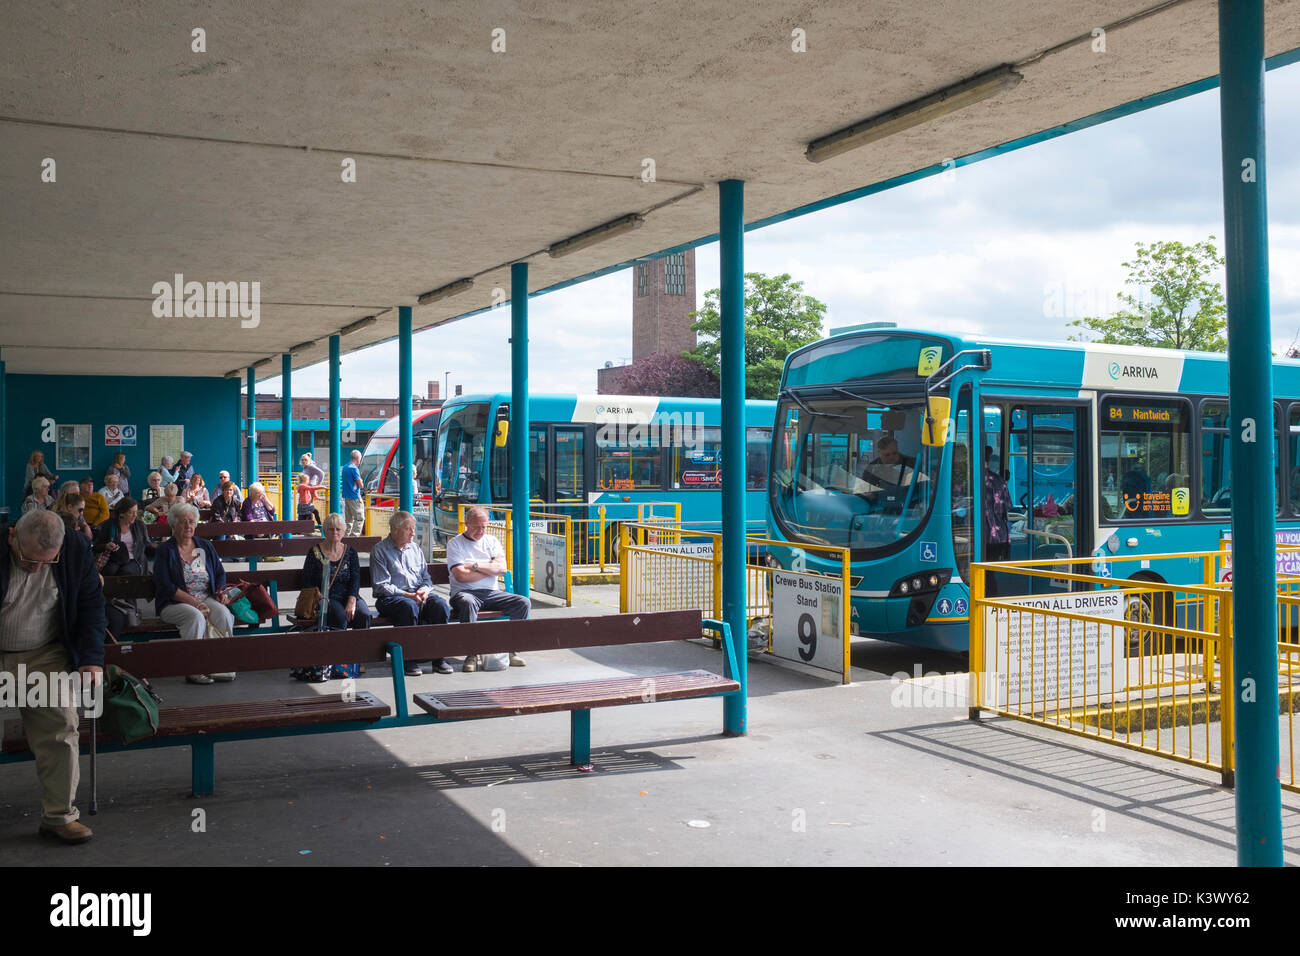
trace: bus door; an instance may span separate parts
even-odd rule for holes
[[[581,425],[532,424],[529,435],[529,487],[530,511],[567,516],[576,521],[587,517],[586,462],[585,426]],[[508,502],[511,495],[508,478],[509,449],[496,449],[496,456],[503,464],[503,479],[497,500]],[[563,527],[557,523],[548,531],[561,532]]]
[[[1087,536],[1085,461],[1081,443],[1086,439],[1085,408],[1068,405],[1027,405],[1016,403],[1009,408],[1005,465],[1010,501],[1010,561],[1077,557]],[[999,593],[1057,593],[1071,590],[1070,582],[1057,578],[999,575]]]

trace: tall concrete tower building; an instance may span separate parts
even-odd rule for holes
[[[692,321],[690,314],[696,306],[695,263],[694,249],[640,262],[633,267],[633,326],[632,359],[634,364],[657,352],[679,354],[696,346],[696,336],[691,330]],[[631,366],[615,366],[598,370],[598,393],[617,395],[622,377]]]

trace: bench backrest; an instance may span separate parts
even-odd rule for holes
[[[310,519],[301,520],[266,522],[248,521],[199,523],[195,533],[206,538],[212,538],[223,535],[272,534],[289,534],[311,536],[316,534],[316,524]]]
[[[269,670],[313,665],[383,662],[389,643],[399,643],[407,660],[424,660],[443,656],[646,643],[701,637],[701,616],[699,610],[578,617],[558,617],[516,622],[500,621],[482,627],[457,624],[247,636],[218,640],[187,641],[176,639],[106,646],[106,663],[117,664],[134,675],[147,678],[172,677],[198,673]]]
[[[215,541],[211,542],[217,553],[222,559],[277,556],[304,556],[315,546],[323,542],[324,538],[299,536],[290,538],[255,539]],[[368,554],[382,539],[376,535],[368,537],[344,537],[344,542],[363,554]]]
[[[273,583],[282,591],[298,591],[302,585],[302,568],[280,568],[272,570],[236,570],[227,568],[227,577],[268,586]],[[151,575],[122,575],[105,577],[104,592],[107,598],[151,599],[155,597],[154,582]],[[428,564],[430,576],[435,585],[448,584],[449,574],[445,561]],[[361,567],[360,587],[367,588],[371,586],[370,566],[366,565]]]

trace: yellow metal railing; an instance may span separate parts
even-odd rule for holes
[[[1044,560],[971,565],[970,663],[972,712],[985,710],[1220,772],[1226,784],[1233,778],[1233,695],[1221,690],[1232,685],[1233,614],[1230,582],[1224,580],[1231,556],[1224,550],[1181,554]],[[1278,578],[1280,737],[1280,775],[1283,788],[1300,792],[1295,770],[1295,717],[1300,676],[1300,577]],[[1187,585],[1123,578],[1125,562],[1158,560],[1200,562],[1201,584]],[[1042,587],[1049,580],[1068,583],[1068,591]],[[1080,567],[1112,572],[1106,576],[1078,571]],[[989,581],[996,580],[998,593],[988,594]]]
[[[678,526],[626,523],[620,530],[620,609],[622,613],[680,609],[698,609],[707,617],[722,619],[722,534]],[[803,645],[804,654],[798,653],[797,627],[786,625],[778,635],[778,618],[799,619],[799,610],[774,607],[774,574],[779,570],[767,558],[769,548],[788,547],[788,542],[769,540],[751,532],[746,541],[746,596],[747,630],[763,643],[760,648],[751,639],[750,648],[781,658],[833,671],[846,684],[850,678],[850,550],[831,546],[801,546],[801,550],[834,560],[839,566],[839,574],[829,576],[781,570],[788,580],[832,579],[838,583],[838,598],[810,627],[812,642]],[[813,664],[816,635],[820,631],[821,639],[838,641],[833,667],[823,654]],[[814,605],[822,609],[820,595]]]
[[[664,525],[674,527],[680,527],[681,506],[679,502],[639,502],[613,503],[590,506],[580,503],[534,501],[531,506],[535,514],[544,512],[559,518],[571,507],[588,517],[568,515],[568,550],[573,566],[587,572],[608,573],[619,567],[619,528],[624,523]],[[496,504],[488,506],[496,521],[504,524],[511,505]],[[458,527],[463,530],[463,511],[474,505],[458,504]],[[499,532],[504,544],[508,537],[503,529]]]

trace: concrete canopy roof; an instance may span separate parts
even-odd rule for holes
[[[492,305],[494,287],[509,291],[509,263],[527,259],[532,289],[541,289],[716,233],[718,181],[744,179],[749,222],[1038,132],[1218,73],[1217,8],[1212,0],[1174,2],[1030,0],[889,0],[867,4],[649,0],[515,5],[491,0],[432,4],[273,0],[185,5],[163,0],[73,3],[5,4],[0,49],[0,343],[10,372],[225,374],[314,339],[293,361],[297,369],[324,359],[330,333],[377,312],[377,324],[343,338],[345,352],[395,335],[398,305],[464,276],[477,276],[471,291],[415,310],[417,330]],[[807,142],[1005,63],[1016,64],[1024,82],[992,99],[816,165],[803,158]],[[153,286],[179,273],[189,281],[260,281],[260,324],[244,329],[237,318],[155,318]],[[545,255],[551,243],[634,211],[646,215],[643,227],[561,259]],[[1266,56],[1300,48],[1300,4],[1270,0]],[[350,156],[357,164],[356,183],[342,182],[341,163]],[[191,52],[193,28],[206,31],[206,53]],[[791,51],[795,29],[806,31],[807,53]],[[56,161],[57,181],[42,182],[42,161]],[[1104,54],[1092,50],[1095,27],[1106,27]],[[656,181],[642,181],[644,159],[654,160]],[[495,29],[504,30],[505,53],[491,50]],[[280,373],[278,357],[258,377]]]

